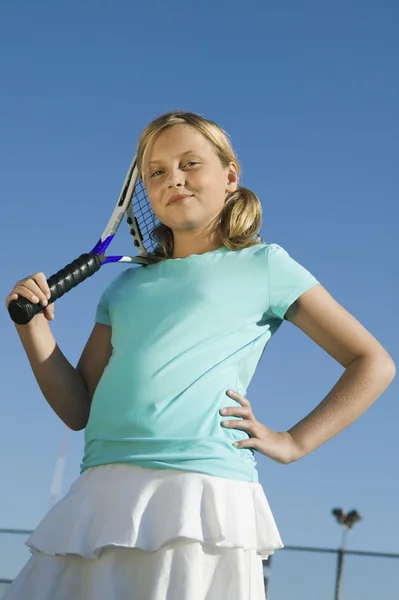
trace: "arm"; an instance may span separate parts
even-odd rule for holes
[[[344,367],[345,371],[334,387],[313,411],[286,432],[275,432],[255,419],[249,400],[235,391],[227,390],[227,395],[237,401],[241,406],[221,409],[220,414],[241,417],[241,420],[222,421],[221,426],[245,430],[251,437],[247,440],[243,440],[234,444],[237,448],[253,448],[276,461],[284,464],[288,464],[301,458],[339,433],[353,422],[382,394],[394,377],[395,373],[395,365],[387,352],[371,334],[318,284],[301,295],[287,311],[285,317],[306,334]]]
[[[96,323],[91,333],[77,365],[76,370],[84,380],[89,397],[90,406],[95,391],[99,381],[112,355],[112,346],[111,342],[112,328],[107,325]],[[82,429],[86,426],[89,414],[87,411],[87,418],[84,419],[80,429]]]
[[[42,272],[38,272],[16,283],[12,291],[6,298],[7,308],[10,301],[16,299],[20,296],[34,303],[40,302],[45,308],[26,325],[15,325],[35,377],[44,396],[51,407],[64,423],[73,430],[81,430],[86,426],[89,416],[91,401],[98,382],[112,353],[111,338],[111,327],[100,324],[95,325],[76,368],[76,370],[65,357],[57,345],[48,323],[54,319],[54,304],[48,304],[50,292],[46,278]]]
[[[30,324],[16,327],[34,375],[43,394],[50,406],[63,422],[71,429],[77,431],[83,429],[86,425],[88,420],[91,402],[95,389],[105,367],[112,353],[111,341],[111,327],[99,324],[95,325],[81,356],[76,370],[62,353],[55,340],[48,323],[42,315],[37,315]]]
[[[319,284],[304,293],[288,310],[284,317],[301,330],[345,368],[345,371],[334,387],[313,411],[288,431],[294,443],[295,453],[293,460],[301,458],[343,430],[353,422],[383,393],[395,376],[395,366],[391,357],[375,338]]]

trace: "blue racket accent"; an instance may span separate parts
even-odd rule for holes
[[[108,236],[103,242],[101,238],[100,238],[96,245],[94,247],[91,251],[92,254],[96,254],[100,255],[103,254],[110,244],[115,235],[116,234],[111,234],[113,235]]]
[[[124,257],[123,255],[119,256],[114,256],[106,257],[102,262],[102,266],[103,264],[120,262],[125,262],[127,261],[123,261]]]

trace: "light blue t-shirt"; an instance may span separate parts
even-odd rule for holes
[[[230,388],[244,395],[267,343],[280,326],[287,310],[298,297],[319,282],[306,269],[295,261],[278,244],[260,244],[234,252],[224,247],[201,255],[191,255],[182,259],[169,259],[150,266],[129,268],[118,275],[104,292],[97,308],[96,321],[111,326],[113,352],[95,391],[85,435],[85,450],[81,470],[101,464],[126,463],[149,468],[194,471],[216,476],[252,482],[258,480],[254,450],[234,447],[232,443],[250,437],[242,430],[225,428],[219,423],[226,418],[218,414],[221,407],[240,405],[225,394]]]

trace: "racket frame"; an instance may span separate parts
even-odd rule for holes
[[[139,264],[145,265],[149,264],[148,253],[145,248],[137,219],[134,214],[134,210],[132,204],[132,200],[139,177],[137,165],[137,158],[135,155],[126,174],[124,182],[115,207],[103,232],[99,240],[89,254],[97,254],[100,258],[102,264],[113,262],[119,262]],[[128,224],[131,236],[139,256],[115,255],[117,256],[105,256],[105,252],[111,243],[117,231],[124,216],[125,216]]]

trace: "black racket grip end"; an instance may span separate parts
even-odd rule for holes
[[[62,296],[99,270],[102,264],[99,256],[95,254],[85,253],[52,276],[47,280],[51,295],[48,303],[53,302]],[[44,307],[40,304],[34,304],[25,298],[20,297],[10,302],[8,308],[11,319],[17,324],[24,325],[30,322],[33,317],[43,310]]]

